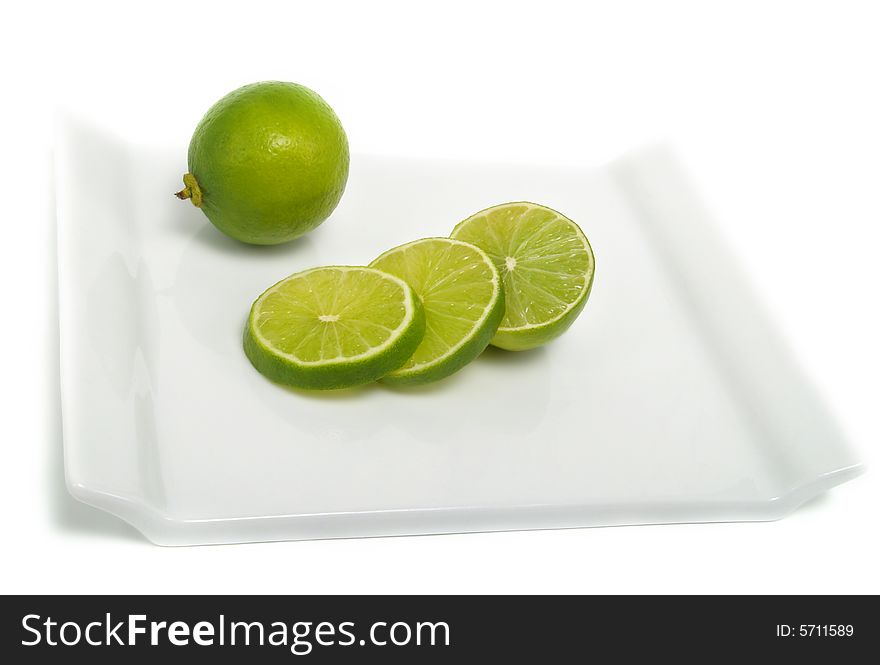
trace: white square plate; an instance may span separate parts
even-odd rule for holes
[[[69,118],[61,124],[57,154],[62,394],[66,475],[73,496],[125,519],[156,543],[167,545],[651,523],[773,519],[860,471],[859,465],[796,367],[668,155],[658,150],[637,154],[601,171],[354,157],[348,187],[339,209],[319,229],[292,244],[271,248],[247,247],[221,236],[197,209],[172,197],[185,166],[185,146],[146,150]],[[448,234],[457,222],[485,206],[509,200],[534,200],[562,211],[581,225],[596,251],[597,274],[590,302],[570,331],[546,348],[516,355],[491,349],[457,375],[433,386],[408,391],[375,385],[344,393],[306,394],[273,385],[254,371],[241,350],[241,332],[250,303],[264,288],[290,273],[321,264],[364,264],[389,247],[420,237]]]

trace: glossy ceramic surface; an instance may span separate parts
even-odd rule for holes
[[[65,465],[69,489],[77,498],[129,521],[155,543],[171,545],[651,523],[774,519],[859,472],[859,465],[773,329],[670,157],[658,150],[633,155],[602,171],[353,157],[348,189],[339,208],[321,228],[292,244],[270,248],[244,246],[223,236],[194,208],[173,198],[185,166],[185,146],[145,149],[73,120],[62,122],[56,151]],[[462,372],[434,386],[409,391],[376,385],[344,393],[310,394],[274,386],[254,371],[241,350],[242,329],[251,301],[267,287],[288,274],[325,263],[363,265],[388,248],[419,237],[448,234],[456,223],[479,209],[508,200],[534,200],[562,211],[581,225],[596,251],[596,279],[588,306],[570,331],[548,347],[518,355],[491,349]]]

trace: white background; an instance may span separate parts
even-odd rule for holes
[[[880,381],[880,8],[869,2],[501,2],[248,2],[15,3],[6,7],[0,29],[3,100],[0,104],[0,222],[3,230],[0,266],[0,397],[2,592],[612,592],[880,592],[877,564],[880,484],[872,470],[777,523],[640,527],[168,549],[151,546],[129,527],[68,497],[63,485],[58,394],[55,259],[49,179],[53,112],[58,103],[90,110],[103,123],[143,140],[185,141],[204,109],[222,94],[248,81],[274,78],[302,82],[323,94],[343,120],[354,152],[597,164],[650,140],[671,141],[805,364],[869,465],[877,457]]]

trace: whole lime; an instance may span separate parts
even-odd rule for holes
[[[183,179],[185,188],[175,195],[200,208],[212,223],[225,234],[246,243],[268,245],[289,241],[317,227],[333,212],[343,194],[349,171],[349,148],[345,132],[333,109],[315,92],[303,86],[289,82],[267,81],[244,86],[228,94],[211,107],[196,127],[188,151],[188,172]]]

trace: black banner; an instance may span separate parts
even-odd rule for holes
[[[162,658],[162,663],[190,662],[199,657],[225,662],[356,662],[381,658],[383,662],[434,663],[478,656],[547,662],[551,659],[592,658],[612,652],[615,661],[646,654],[709,662],[722,656],[764,661],[771,657],[830,657],[838,660],[878,648],[878,597],[798,596],[671,597],[535,596],[486,597],[362,596],[315,597],[305,596],[139,596],[21,596],[2,598],[0,654],[6,662],[60,662],[60,657],[84,657],[95,663],[116,663],[130,655],[143,654]]]

